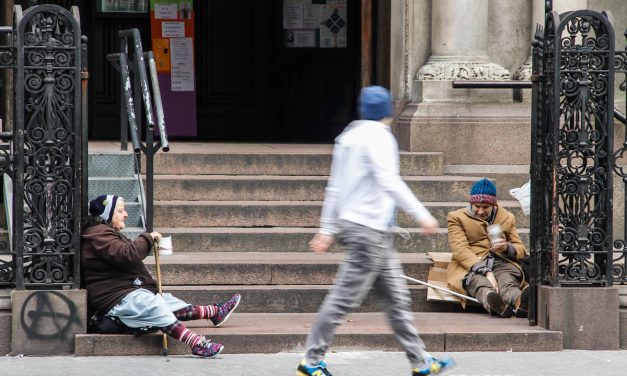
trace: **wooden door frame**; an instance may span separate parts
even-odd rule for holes
[[[360,83],[362,87],[375,84],[388,88],[390,87],[390,81],[391,21],[391,0],[361,0],[361,43],[360,74]]]
[[[372,51],[373,27],[372,0],[361,0],[361,71],[360,82],[362,87],[368,86],[372,84]]]

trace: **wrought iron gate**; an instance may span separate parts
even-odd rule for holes
[[[613,241],[613,170],[627,183],[627,174],[617,162],[627,150],[627,139],[618,151],[613,151],[614,117],[624,122],[624,118],[614,107],[614,73],[626,74],[625,51],[615,52],[615,41],[611,13],[580,10],[561,14],[550,10],[547,15],[544,30],[538,29],[533,43],[532,130],[531,174],[532,184],[531,226],[530,235],[532,286],[545,285],[558,286],[589,285],[612,286],[614,282],[626,282],[624,260],[627,252],[624,239]],[[531,318],[535,317],[536,293],[531,296]],[[620,88],[625,91],[625,80]],[[620,254],[614,258],[615,251]]]
[[[86,186],[86,137],[83,113],[85,104],[87,72],[86,67],[86,43],[81,38],[78,7],[73,7],[71,12],[56,5],[38,5],[23,11],[16,5],[14,12],[14,24],[12,28],[3,27],[0,31],[12,33],[13,45],[0,47],[0,67],[13,70],[15,91],[14,110],[14,130],[0,134],[4,141],[11,140],[10,148],[0,149],[0,172],[7,174],[12,180],[12,216],[8,226],[10,250],[0,254],[0,286],[34,289],[78,288],[80,284],[80,219],[85,202],[82,189]]]

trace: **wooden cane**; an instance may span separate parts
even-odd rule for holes
[[[163,296],[162,289],[161,275],[160,268],[159,247],[158,240],[154,238],[153,244],[154,256],[155,254],[156,269],[158,293]],[[167,337],[166,333],[163,333],[162,356],[168,356],[168,346]]]

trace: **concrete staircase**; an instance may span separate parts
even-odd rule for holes
[[[112,152],[98,152],[90,153],[88,157],[88,196],[90,200],[102,194],[113,194],[124,198],[125,204],[125,208],[129,216],[126,222],[126,227],[122,232],[130,238],[134,238],[144,231],[144,218],[142,198],[143,196],[142,188],[136,172],[135,166],[134,155],[130,152],[110,151]]]
[[[170,153],[158,153],[155,164],[155,229],[173,237],[174,255],[161,258],[164,289],[189,302],[205,304],[224,299],[236,291],[243,295],[242,303],[227,325],[215,329],[206,321],[191,322],[189,326],[225,344],[228,353],[303,351],[305,338],[316,312],[330,286],[342,256],[337,247],[327,254],[308,253],[307,243],[317,230],[320,209],[331,159],[331,146],[285,146],[273,151],[247,146],[230,145],[213,151],[211,144],[197,148],[173,145]],[[417,326],[430,351],[463,351],[496,350],[533,351],[562,350],[562,334],[530,326],[525,319],[497,319],[480,312],[463,312],[456,304],[427,301],[425,287],[410,286]],[[444,227],[447,212],[465,205],[470,188],[476,177],[445,175],[442,153],[401,153],[401,168],[403,177]],[[334,349],[399,350],[384,318],[379,312],[373,297],[369,296],[359,310],[348,317],[348,322],[339,329]],[[425,281],[431,263],[425,252],[447,251],[446,228],[441,228],[436,236],[425,236],[407,216],[401,215],[398,222],[412,234],[410,240],[399,240],[400,257],[406,274]],[[76,355],[143,355],[160,353],[161,343],[159,334],[140,337],[96,335],[87,334],[76,337]],[[528,221],[516,202],[502,199],[502,203],[514,212],[526,240]],[[170,348],[172,354],[188,354],[188,350],[176,342]],[[150,257],[145,260],[154,273],[154,260]]]

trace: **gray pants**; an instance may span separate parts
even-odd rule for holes
[[[342,323],[347,313],[360,305],[367,293],[373,289],[381,309],[386,313],[397,340],[405,352],[413,368],[424,366],[424,358],[428,355],[413,323],[413,315],[409,312],[410,296],[405,281],[399,276],[403,271],[395,249],[393,233],[378,231],[352,223],[344,221],[340,226],[338,241],[345,253],[345,258],[340,266],[335,279],[335,283],[320,308],[315,322],[312,327],[306,343],[306,361],[311,365],[317,364],[324,356],[333,340],[336,326]]]
[[[516,302],[522,293],[520,287],[523,276],[521,271],[511,263],[507,262],[503,262],[493,267],[493,273],[498,284],[500,294],[505,303],[509,304],[512,308],[516,308]],[[496,290],[485,276],[479,275],[474,275],[470,283],[465,288],[469,295],[478,299],[486,311],[491,312],[487,300],[487,296],[489,292]]]

